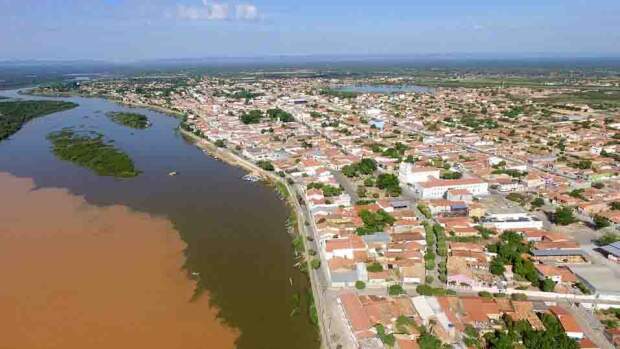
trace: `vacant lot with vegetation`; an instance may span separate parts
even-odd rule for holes
[[[57,101],[9,101],[5,102],[0,102],[0,142],[14,134],[22,128],[25,123],[35,118],[57,112],[70,109],[77,107],[77,104],[71,102]]]
[[[564,93],[558,94],[545,99],[545,101],[551,104],[561,103],[584,104],[591,106],[592,108],[604,110],[611,109],[616,109],[620,107],[620,91],[616,90],[594,89],[589,89],[587,90],[582,90],[574,92]]]
[[[118,124],[128,127],[138,129],[144,129],[150,126],[149,120],[145,115],[136,113],[118,112],[111,112],[106,114],[112,121]]]
[[[103,135],[95,132],[83,133],[78,133],[72,129],[64,129],[60,131],[51,133],[47,137],[52,142],[54,154],[59,158],[93,170],[99,175],[104,176],[110,176],[122,178],[128,178],[137,176],[140,172],[135,169],[134,164],[130,157],[112,145],[104,141]]]

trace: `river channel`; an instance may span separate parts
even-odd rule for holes
[[[0,144],[0,205],[8,210],[0,227],[0,238],[17,252],[0,257],[0,261],[12,264],[10,269],[0,267],[0,278],[17,286],[0,294],[0,324],[23,324],[31,327],[14,334],[9,346],[27,338],[42,343],[57,340],[54,336],[77,336],[75,341],[53,342],[48,347],[78,348],[82,338],[98,339],[80,347],[125,347],[178,348],[319,348],[317,332],[309,320],[303,299],[308,286],[306,277],[294,268],[295,261],[287,228],[288,209],[272,188],[262,183],[242,181],[243,171],[206,155],[177,131],[179,120],[156,111],[123,106],[101,98],[20,96],[16,91],[0,91],[0,96],[28,99],[55,99],[76,102],[80,107],[32,120],[17,133]],[[134,178],[122,180],[98,176],[92,171],[58,159],[51,153],[46,134],[66,127],[98,131],[130,156],[142,174]],[[105,114],[111,111],[130,111],[147,115],[153,126],[143,130],[130,129],[111,122]],[[51,322],[64,321],[51,308],[53,304],[67,317],[65,326],[57,323],[54,331],[47,329]],[[118,317],[128,318],[123,334],[110,310],[118,306]],[[201,316],[192,312],[211,313],[218,321],[200,326]],[[126,338],[150,336],[150,340],[127,342]],[[303,300],[296,314],[293,310],[296,296]],[[80,231],[102,240],[82,239]],[[55,291],[40,294],[46,286]],[[88,303],[101,302],[104,306],[92,306]],[[167,282],[184,287],[166,287]],[[36,299],[43,303],[31,306]],[[64,289],[60,283],[72,285]]]

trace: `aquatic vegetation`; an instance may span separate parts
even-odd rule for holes
[[[79,105],[71,102],[59,101],[7,101],[5,102],[0,102],[0,141],[4,140],[19,131],[25,123],[35,118],[57,112],[74,108]]]
[[[144,129],[150,126],[149,120],[145,115],[136,113],[118,112],[110,112],[106,114],[113,122],[121,125],[132,128],[139,129]]]
[[[129,156],[110,144],[105,142],[101,134],[94,132],[86,134],[80,134],[69,128],[56,132],[51,133],[47,136],[53,146],[53,152],[59,158],[66,161],[70,161],[78,165],[91,169],[101,176],[110,176],[122,178],[128,178],[137,176],[139,172],[134,166],[133,162]]]

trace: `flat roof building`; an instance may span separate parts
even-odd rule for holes
[[[595,294],[606,298],[607,299],[615,299],[620,300],[620,279],[620,270],[615,270],[608,266],[586,265],[580,266],[570,266],[569,268],[580,280],[586,286]]]

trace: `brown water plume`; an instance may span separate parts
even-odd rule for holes
[[[239,332],[224,325],[216,318],[217,310],[209,306],[208,293],[190,303],[195,285],[183,269],[185,244],[168,220],[132,211],[123,206],[99,207],[92,205],[62,189],[33,189],[33,181],[0,172],[0,348],[33,349],[60,348],[64,349],[155,348],[232,348]]]

